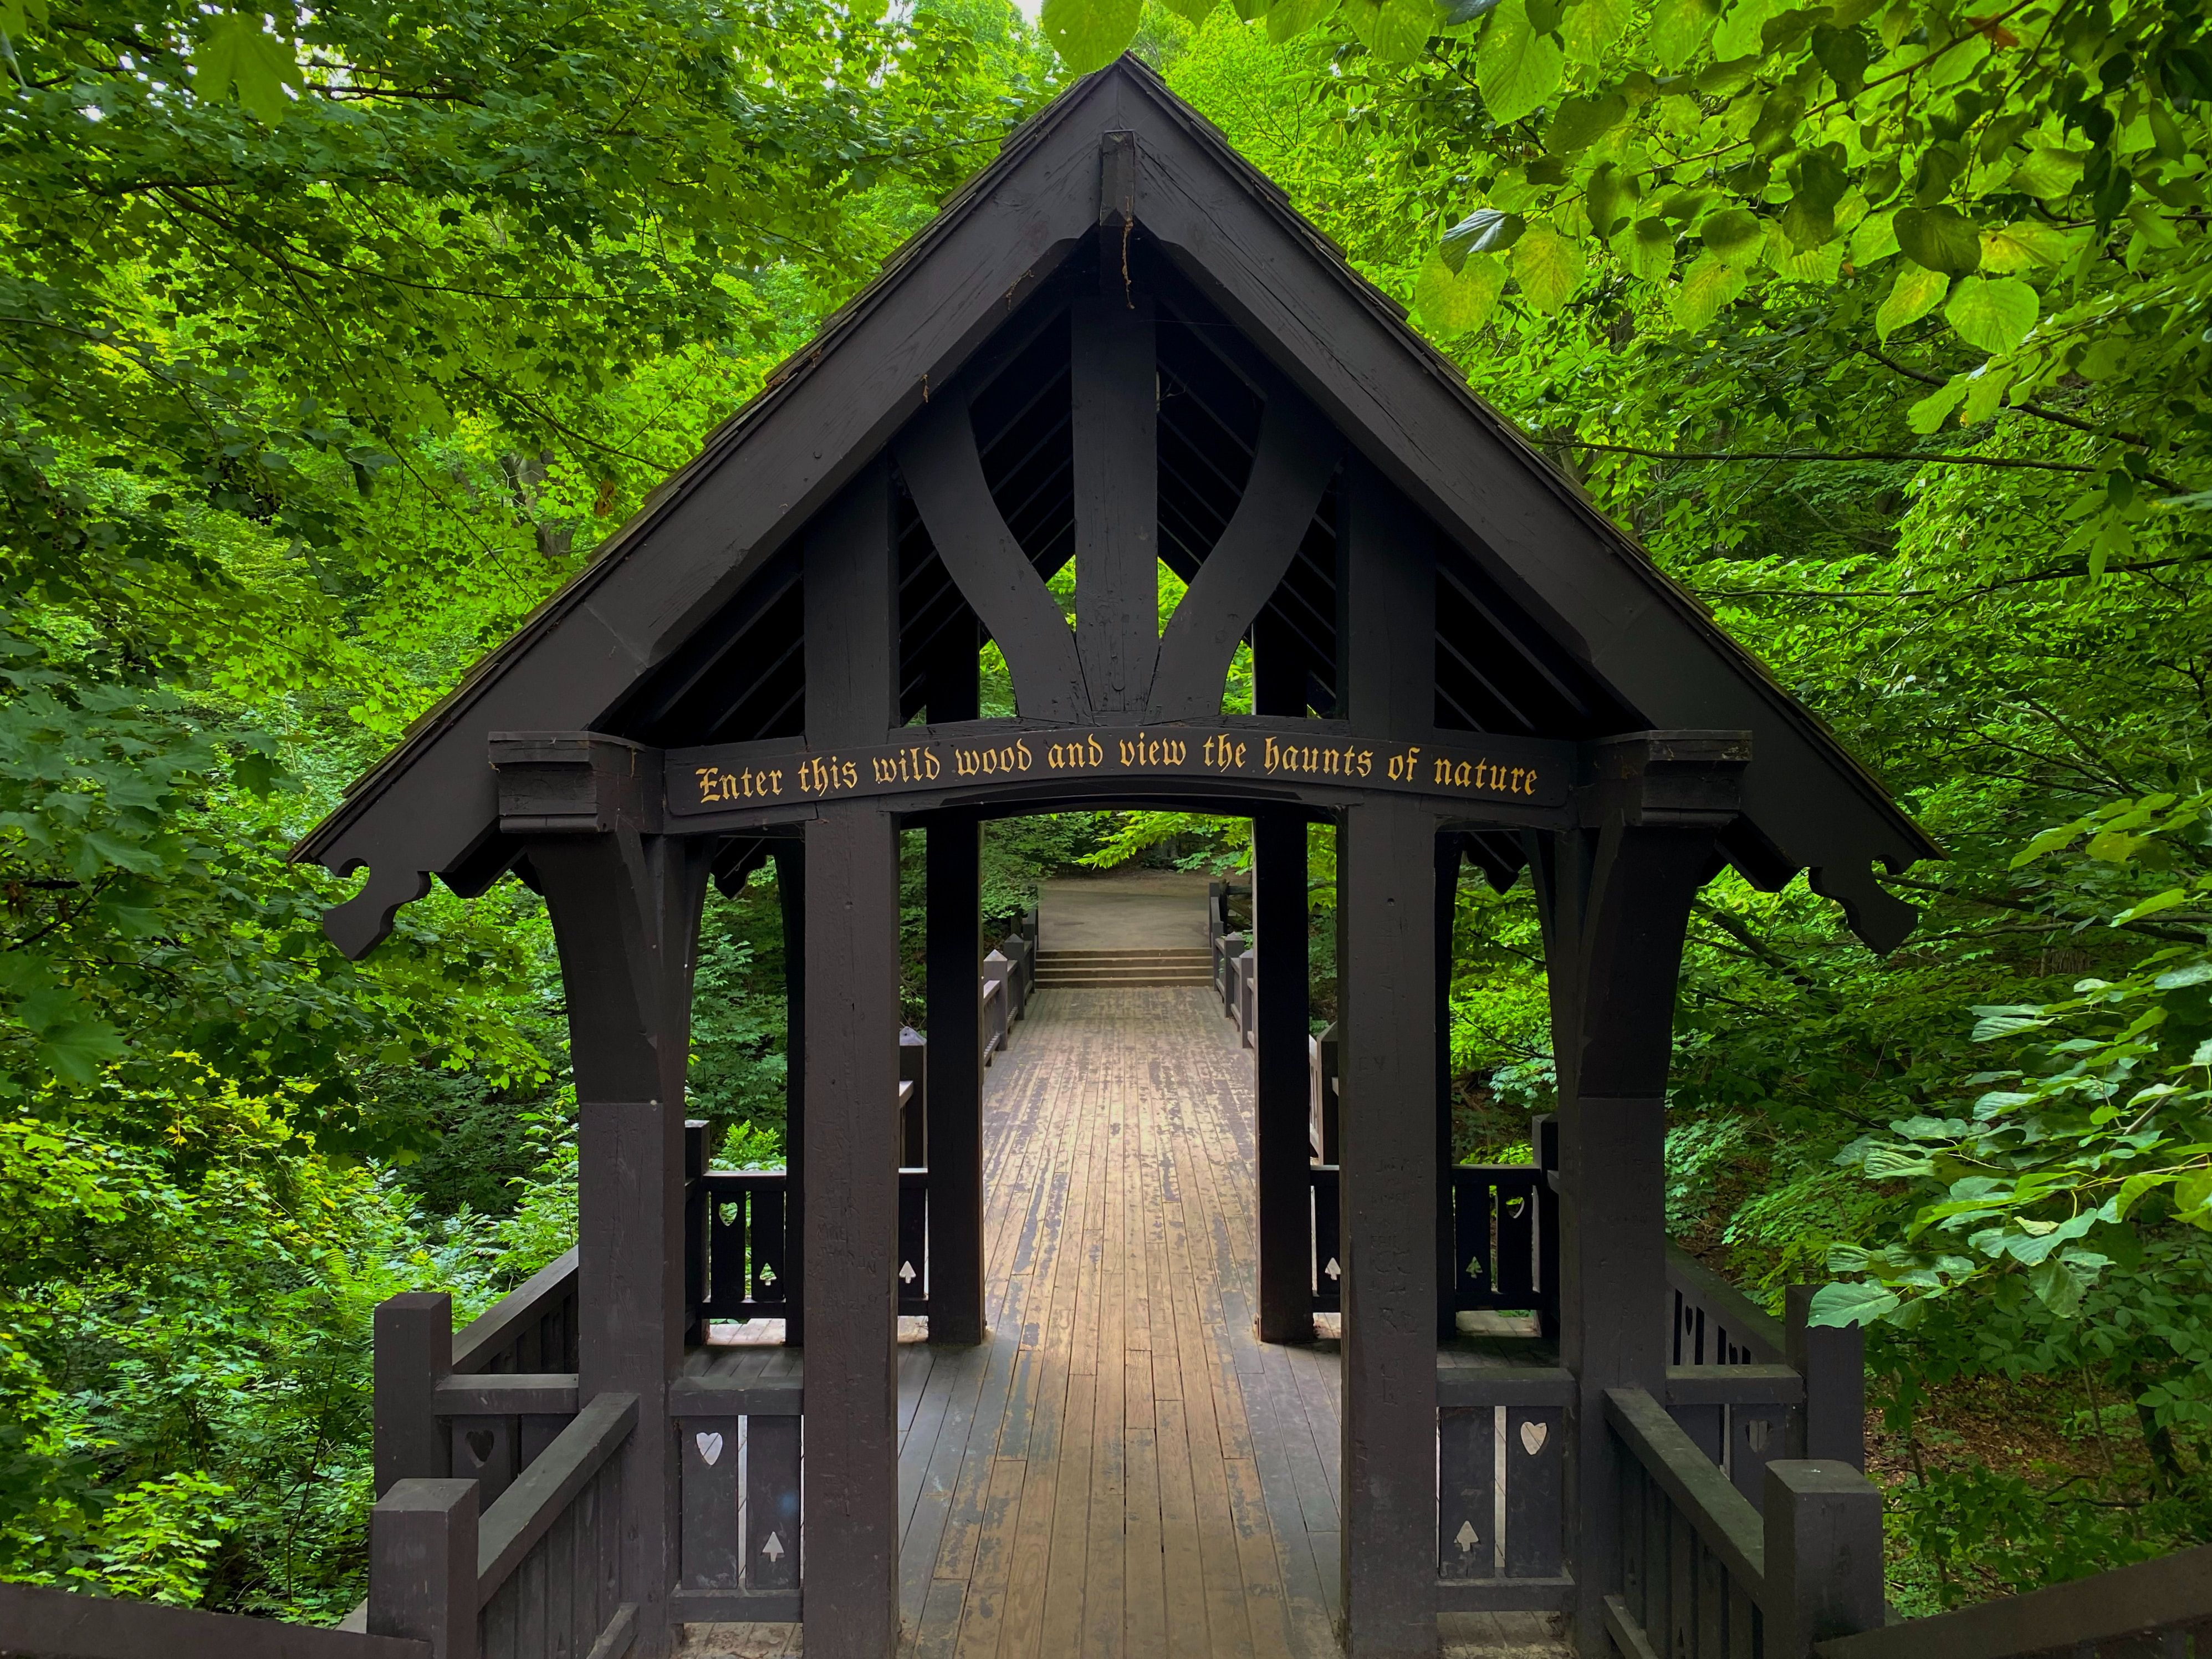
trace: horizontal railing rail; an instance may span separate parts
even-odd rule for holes
[[[2157,1653],[2163,1659],[2193,1659],[2212,1654],[2212,1545],[1976,1606],[1814,1644],[1817,1659],[2025,1659],[2026,1656],[2057,1652],[2075,1659],[2116,1659]]]
[[[1673,1314],[1669,1363],[1675,1365],[1777,1364],[1786,1360],[1786,1337],[1783,1323],[1723,1278],[1671,1243],[1667,1249],[1667,1275]]]
[[[8,1659],[432,1659],[431,1645],[424,1640],[299,1625],[12,1583],[0,1583],[0,1655]]]
[[[439,1659],[477,1659],[479,1655],[565,1654],[623,1659],[638,1635],[635,1607],[623,1600],[621,1560],[624,1535],[619,1452],[637,1430],[638,1397],[609,1392],[591,1400],[526,1472],[480,1516],[481,1484],[469,1479],[411,1479],[399,1481],[371,1510],[370,1590],[364,1619],[370,1635],[415,1638]]]
[[[1806,1659],[1818,1640],[1879,1627],[1884,1616],[1881,1493],[1852,1467],[1835,1461],[1775,1460],[1765,1465],[1765,1501],[1762,1515],[1649,1393],[1618,1388],[1606,1393],[1606,1419],[1619,1450],[1621,1576],[1606,1601],[1608,1633],[1625,1659]]]
[[[579,1251],[572,1246],[453,1336],[453,1370],[463,1374],[575,1371],[578,1368],[577,1293]]]

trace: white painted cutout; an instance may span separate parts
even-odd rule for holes
[[[786,1552],[776,1533],[771,1531],[761,1552],[771,1563],[779,1561]]]
[[[902,1261],[897,1276],[903,1282],[910,1285],[917,1276],[912,1264],[907,1261]]]
[[[1470,1553],[1480,1540],[1470,1522],[1464,1521],[1455,1538],[1455,1542],[1462,1554]]]
[[[704,1462],[710,1468],[716,1463],[724,1448],[724,1437],[720,1432],[701,1431],[695,1436],[696,1444]]]
[[[1539,1453],[1547,1442],[1548,1432],[1548,1424],[1534,1419],[1523,1421],[1520,1428],[1520,1438],[1527,1454],[1533,1456]]]
[[[1339,1279],[1341,1275],[1341,1269],[1336,1258],[1332,1256],[1324,1268],[1325,1274],[1333,1280]]]

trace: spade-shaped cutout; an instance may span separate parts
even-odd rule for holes
[[[718,1431],[700,1431],[695,1437],[695,1442],[702,1461],[710,1468],[718,1462],[725,1445],[723,1435]]]
[[[1478,1536],[1470,1521],[1464,1521],[1454,1540],[1462,1553],[1466,1554],[1472,1552],[1479,1541]]]
[[[897,1276],[903,1283],[911,1285],[917,1275],[910,1261],[902,1261]]]
[[[1341,1268],[1336,1258],[1332,1255],[1323,1270],[1327,1276],[1334,1281],[1341,1278]]]
[[[1522,1422],[1519,1432],[1520,1439],[1527,1454],[1533,1456],[1538,1454],[1546,1443],[1548,1437],[1548,1425],[1543,1421],[1531,1419]]]
[[[780,1561],[786,1552],[776,1532],[771,1531],[760,1553],[771,1562]]]

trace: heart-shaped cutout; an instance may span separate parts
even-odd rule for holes
[[[1521,1441],[1527,1454],[1533,1456],[1538,1454],[1547,1443],[1548,1437],[1548,1425],[1545,1422],[1531,1419],[1522,1422],[1519,1432]]]
[[[724,1436],[719,1432],[701,1431],[695,1436],[695,1442],[703,1462],[710,1468],[716,1463],[724,1448]]]
[[[466,1431],[464,1437],[466,1449],[477,1467],[481,1469],[489,1463],[495,1443],[495,1437],[492,1431],[486,1429],[477,1429]]]
[[[722,1225],[726,1227],[736,1226],[742,1216],[742,1206],[735,1202],[725,1202],[719,1206],[719,1218]]]

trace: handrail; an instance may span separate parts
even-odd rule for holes
[[[638,1396],[633,1393],[604,1393],[594,1397],[538,1457],[525,1469],[482,1518],[477,1559],[478,1601],[486,1603],[635,1430],[638,1418]]]
[[[578,1272],[580,1249],[571,1247],[454,1335],[451,1370],[462,1375],[473,1374],[521,1335],[526,1328],[545,1311],[545,1304],[568,1292]]]
[[[1783,1322],[1757,1304],[1735,1285],[1670,1242],[1666,1249],[1666,1272],[1670,1290],[1717,1313],[1754,1364],[1786,1364],[1786,1334]]]
[[[1606,1419],[1705,1541],[1747,1587],[1765,1583],[1765,1547],[1762,1516],[1660,1405],[1641,1389],[1606,1389]]]
[[[2212,1544],[2011,1597],[1814,1644],[1818,1659],[1999,1659],[2096,1644],[2212,1620]]]
[[[155,1653],[187,1659],[221,1655],[225,1659],[431,1659],[431,1644],[418,1639],[300,1625],[13,1583],[0,1583],[0,1656],[39,1656],[40,1659],[143,1659]]]

